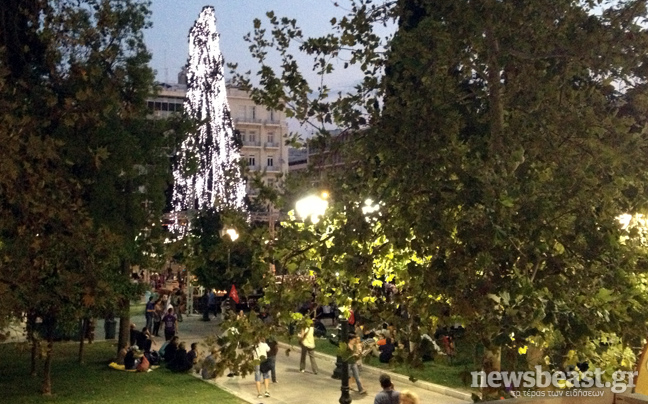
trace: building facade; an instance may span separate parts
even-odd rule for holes
[[[266,185],[275,187],[279,185],[280,177],[288,172],[288,146],[285,145],[284,138],[287,132],[287,126],[284,114],[278,111],[268,110],[262,106],[256,105],[246,92],[234,86],[227,85],[227,96],[234,128],[239,131],[243,145],[240,151],[241,157],[247,166],[250,174],[259,173]],[[154,98],[148,100],[148,106],[154,118],[165,118],[182,111],[184,101],[186,93],[186,85],[182,82],[182,73],[179,77],[179,84],[160,84],[158,95]],[[247,190],[248,196],[253,197],[259,193],[248,181]]]

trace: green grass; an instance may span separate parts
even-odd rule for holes
[[[145,312],[146,303],[142,303],[138,302],[138,303],[131,302],[130,307],[129,313],[131,317],[136,316],[143,316]]]
[[[128,403],[149,404],[165,402],[177,404],[191,404],[203,402],[213,402],[225,404],[242,404],[242,401],[211,384],[206,383],[188,374],[175,374],[162,367],[148,373],[133,373],[114,370],[108,367],[108,359],[114,356],[115,349],[112,343],[96,343],[86,346],[86,365],[79,365],[76,360],[78,348],[78,344],[72,343],[55,344],[54,359],[52,369],[53,397],[45,397],[40,394],[42,367],[42,361],[38,365],[39,377],[33,378],[29,376],[30,352],[20,352],[15,344],[0,344],[0,376],[1,402],[16,404],[29,403],[116,403],[121,404]]]
[[[413,377],[417,379],[457,389],[470,390],[470,387],[463,383],[462,373],[472,370],[470,367],[472,363],[468,352],[463,352],[459,349],[457,358],[455,358],[451,364],[446,356],[438,356],[436,361],[423,363],[421,368],[411,368],[401,365],[384,364],[379,362],[377,358],[367,356],[362,362],[366,365]],[[326,339],[316,339],[316,351],[325,354],[333,356],[337,355],[338,347],[332,344]],[[278,337],[280,341],[298,346],[298,339],[294,336],[290,342],[287,337]],[[462,347],[461,343],[458,348]]]

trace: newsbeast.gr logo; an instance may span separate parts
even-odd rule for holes
[[[543,371],[541,365],[536,365],[535,370],[511,372],[505,371],[487,373],[483,371],[471,371],[472,379],[471,388],[504,388],[514,390],[521,388],[531,389],[536,388],[545,388],[552,386],[558,389],[568,388],[610,388],[613,393],[623,393],[629,388],[635,387],[633,381],[638,373],[634,371],[623,371],[619,370],[612,373],[612,381],[602,381],[605,371],[597,368],[592,371],[579,372],[575,371],[568,372],[558,371]]]

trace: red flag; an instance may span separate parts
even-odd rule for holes
[[[230,293],[230,297],[235,303],[239,304],[240,301],[239,296],[234,284],[233,283]]]

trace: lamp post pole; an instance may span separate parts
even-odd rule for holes
[[[341,383],[341,395],[339,401],[340,404],[349,404],[353,401],[350,396],[349,379],[349,367],[347,362],[338,354],[337,356],[336,365],[340,371]],[[344,344],[348,346],[348,335],[349,337],[348,328],[348,320],[342,316],[340,316],[341,331],[340,334],[340,344]]]

